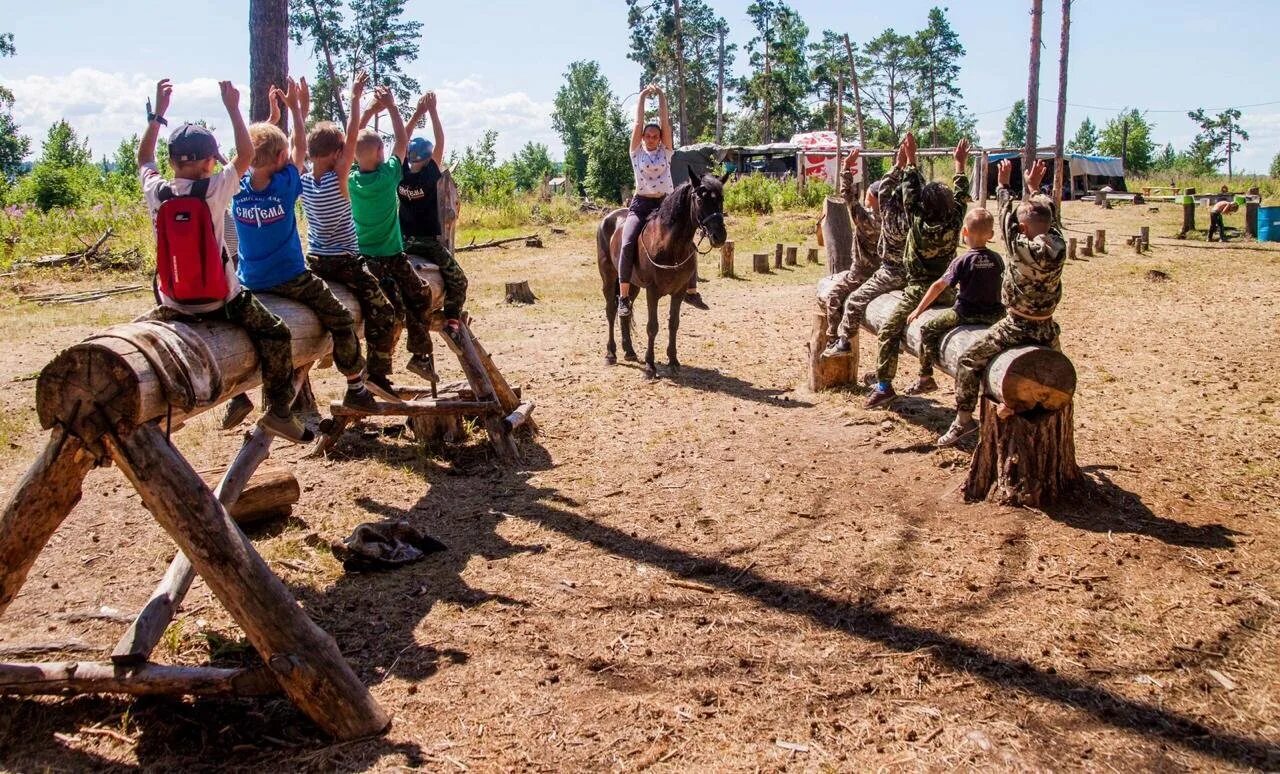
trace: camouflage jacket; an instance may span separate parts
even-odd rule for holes
[[[881,225],[874,212],[866,208],[862,203],[858,186],[854,183],[852,170],[843,170],[841,176],[840,194],[848,204],[854,228],[854,249],[852,270],[859,279],[866,279],[880,267],[879,245],[881,237]]]
[[[903,170],[894,168],[884,177],[879,197],[880,221],[881,230],[878,251],[882,265],[902,269],[909,224],[902,196],[902,188]]]
[[[1002,288],[1002,302],[1007,309],[1023,317],[1034,319],[1048,319],[1053,315],[1062,295],[1061,277],[1066,256],[1066,243],[1060,231],[1054,226],[1045,234],[1032,239],[1024,237],[1018,229],[1017,209],[1021,201],[1014,197],[1008,188],[1001,186],[997,192],[1000,211],[999,219],[1002,237],[1007,251]]]
[[[901,188],[903,201],[909,220],[908,238],[905,259],[908,281],[913,284],[930,284],[940,278],[956,255],[967,206],[971,200],[968,177],[962,173],[955,175],[953,179],[955,206],[945,219],[938,222],[929,222],[925,220],[920,197],[926,182],[918,170],[913,166],[907,168]]]

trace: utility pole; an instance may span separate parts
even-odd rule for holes
[[[772,142],[771,107],[772,103],[771,54],[771,45],[772,27],[770,26],[765,33],[765,47],[764,78],[765,86],[764,93],[763,142],[767,144]]]
[[[1043,11],[1043,0],[1031,0],[1031,29],[1027,105],[1027,133],[1024,147],[1022,168],[1025,175],[1036,161],[1040,62],[1042,36],[1041,31]],[[1027,198],[1032,193],[1023,187],[1023,198]]]
[[[1062,0],[1062,13],[1060,46],[1059,79],[1055,149],[1054,191],[1053,198],[1055,205],[1055,212],[1059,213],[1060,218],[1065,166],[1064,159],[1065,128],[1067,99],[1068,67],[1070,34],[1070,13],[1072,0]]]
[[[680,0],[674,0],[675,32],[679,123],[679,142],[680,146],[688,145],[686,109],[686,96],[684,72],[683,35],[681,7]]]
[[[715,142],[719,146],[723,141],[724,82],[725,70],[725,38],[728,26],[722,22],[717,27],[719,43],[717,89],[717,102],[715,132]]]
[[[1129,122],[1127,117],[1123,119],[1122,126],[1122,168],[1127,171],[1128,140],[1129,130]]]
[[[1229,114],[1227,117],[1227,143],[1226,147],[1228,170],[1228,177],[1230,180],[1233,176],[1232,158],[1233,152],[1232,143],[1234,130],[1233,119]]]

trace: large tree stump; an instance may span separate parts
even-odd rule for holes
[[[1004,504],[1024,507],[1038,507],[1058,500],[1083,478],[1075,457],[1072,403],[1056,411],[1037,410],[1001,418],[993,401],[984,398],[982,402],[979,441],[973,456],[964,489],[964,497],[969,502],[987,499]]]
[[[1246,236],[1252,239],[1257,239],[1258,235],[1258,219],[1260,203],[1255,200],[1246,201],[1245,210],[1245,226]]]
[[[827,274],[831,275],[848,269],[852,266],[854,233],[852,219],[847,205],[844,199],[839,197],[827,197],[824,208],[823,235],[827,256]]]
[[[721,252],[721,260],[719,276],[723,278],[731,278],[735,276],[734,269],[734,245],[733,241],[727,241],[722,245]]]
[[[850,353],[833,357],[823,357],[822,353],[830,341],[826,334],[827,322],[825,311],[819,309],[811,314],[811,331],[809,340],[806,346],[809,366],[807,384],[810,391],[817,392],[840,386],[857,383],[858,351],[856,344]]]
[[[1179,234],[1179,238],[1185,238],[1188,233],[1196,230],[1195,219],[1196,206],[1193,199],[1182,205],[1182,213],[1183,217],[1182,224]]]
[[[505,299],[507,303],[531,304],[535,303],[536,299],[529,285],[528,281],[522,281],[518,282],[511,282],[505,283]]]

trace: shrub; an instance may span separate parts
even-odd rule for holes
[[[832,195],[833,187],[824,181],[816,180],[808,181],[802,191],[793,178],[777,179],[758,174],[752,174],[730,182],[726,185],[725,198],[725,208],[728,212],[742,214],[747,213],[764,214],[792,210],[813,209],[821,206],[827,196]]]

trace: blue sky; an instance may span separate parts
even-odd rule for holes
[[[142,104],[158,77],[171,76],[177,85],[173,112],[180,120],[207,117],[216,128],[222,115],[214,82],[227,77],[242,85],[248,81],[247,0],[188,0],[182,3],[123,0],[88,3],[69,0],[0,0],[0,31],[14,31],[19,56],[0,61],[0,80],[17,94],[16,117],[37,146],[49,124],[63,116],[88,137],[95,154],[110,153],[122,137],[141,130]],[[1148,110],[1158,140],[1184,147],[1196,132],[1185,110],[1245,105],[1243,125],[1252,136],[1236,167],[1265,172],[1280,146],[1280,85],[1271,86],[1271,73],[1280,72],[1280,49],[1273,36],[1280,23],[1280,1],[1244,0],[1214,6],[1201,0],[1075,0],[1068,101],[1074,105],[1068,112],[1068,136],[1086,114],[1101,125],[1125,104]],[[599,60],[619,96],[634,93],[639,68],[628,60],[624,0],[473,0],[469,2],[409,1],[408,15],[425,23],[420,59],[408,69],[424,85],[441,93],[441,114],[454,149],[476,140],[487,127],[500,131],[499,152],[506,156],[528,140],[546,142],[558,156],[560,144],[550,126],[551,101],[568,63],[581,58]],[[1011,103],[1025,94],[1029,22],[1027,0],[952,0],[949,4],[916,0],[845,2],[791,0],[816,37],[827,27],[864,41],[890,25],[902,33],[919,29],[932,5],[945,4],[967,50],[960,79],[968,109],[977,114],[982,142],[994,145]],[[1046,0],[1041,96],[1056,99],[1059,0]],[[744,45],[751,34],[745,12],[749,0],[709,0],[730,23],[732,40]],[[291,50],[291,66],[297,74],[315,70],[309,48]],[[1042,104],[1041,141],[1052,138],[1053,104]]]

